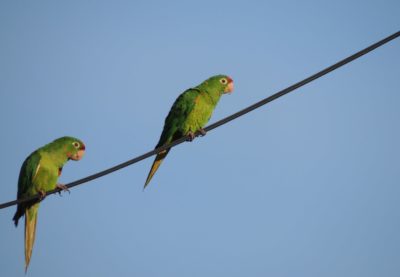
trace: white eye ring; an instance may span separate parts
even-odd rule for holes
[[[222,78],[221,80],[220,78],[220,83],[224,85],[228,83],[226,82],[228,82],[226,78]]]
[[[78,149],[80,146],[81,145],[77,142],[74,142],[72,143],[74,147]]]

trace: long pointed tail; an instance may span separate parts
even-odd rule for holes
[[[151,180],[155,173],[158,169],[162,162],[164,160],[168,153],[170,149],[168,149],[164,151],[159,153],[156,157],[151,168],[147,178],[143,189],[145,189]]]
[[[26,209],[25,214],[25,273],[26,273],[29,265],[32,253],[33,245],[34,245],[36,228],[37,218],[37,214],[39,206],[39,203],[37,203]]]

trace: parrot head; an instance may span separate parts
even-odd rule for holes
[[[65,136],[58,139],[52,142],[52,144],[60,148],[62,148],[63,152],[67,155],[68,159],[72,160],[77,161],[81,159],[85,153],[85,144],[80,140],[76,138],[72,137]]]
[[[232,79],[229,76],[225,75],[217,75],[210,78],[203,83],[204,85],[205,83],[207,87],[208,86],[213,88],[217,88],[220,92],[224,94],[226,93],[230,93],[232,92],[234,88],[234,84]]]

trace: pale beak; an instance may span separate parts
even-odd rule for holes
[[[85,151],[86,150],[81,149],[83,150],[78,150],[78,152],[76,154],[71,156],[70,159],[75,160],[73,161],[77,161],[81,159],[82,159],[83,155],[84,157]]]
[[[229,82],[224,91],[224,93],[231,93],[234,89],[234,84],[232,79],[230,79]]]

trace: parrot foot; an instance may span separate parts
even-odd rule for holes
[[[43,190],[39,190],[38,193],[39,201],[45,200],[44,199],[46,196],[46,192]]]
[[[70,193],[70,191],[66,185],[61,184],[57,184],[56,187],[57,188],[59,189],[58,193],[60,194],[58,195],[61,195],[61,191],[64,191]]]
[[[194,140],[195,136],[196,135],[192,132],[190,130],[187,134],[188,138],[187,137],[187,141],[192,142]]]
[[[205,136],[207,132],[202,128],[201,127],[198,131],[201,136]]]

